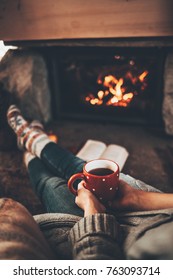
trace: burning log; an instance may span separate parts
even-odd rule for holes
[[[91,93],[85,98],[85,101],[90,103],[92,105],[101,105],[112,106],[127,107],[128,105],[132,100],[134,96],[145,89],[147,84],[145,81],[146,76],[148,75],[148,71],[144,71],[139,75],[134,76],[131,71],[127,71],[124,76],[124,77],[117,78],[116,76],[112,75],[108,75],[101,77],[101,75],[100,74],[97,80],[97,84],[100,85],[101,89],[95,94]]]

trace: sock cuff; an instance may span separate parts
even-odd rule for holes
[[[28,166],[31,160],[34,160],[32,159],[36,158],[36,156],[29,152],[25,152],[24,155],[24,159],[23,157],[25,165],[28,169]]]
[[[40,134],[39,137],[38,137],[34,139],[30,148],[30,151],[38,157],[40,158],[41,157],[41,153],[43,149],[48,143],[52,142],[54,141],[50,140],[47,134]]]

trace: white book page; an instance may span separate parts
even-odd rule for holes
[[[106,145],[103,142],[90,139],[88,140],[87,140],[83,147],[81,149],[77,154],[77,156],[86,161],[89,161],[94,159],[98,159],[104,151],[106,149]]]
[[[115,144],[111,144],[109,145],[108,145],[104,152],[100,155],[100,159],[101,158],[109,159],[114,161],[119,165],[120,171],[121,171],[129,155],[128,151],[123,147]]]

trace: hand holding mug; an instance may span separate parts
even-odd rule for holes
[[[98,159],[90,161],[84,165],[83,169],[83,173],[79,173],[72,175],[68,182],[68,186],[70,191],[75,195],[77,195],[77,191],[74,187],[74,182],[79,179],[84,180],[84,187],[93,193],[101,202],[105,203],[114,199],[116,193],[118,188],[119,178],[119,168],[118,164],[111,160],[103,159]]]
[[[84,211],[84,216],[92,215],[98,213],[105,213],[106,209],[105,207],[97,198],[94,194],[84,187],[85,182],[83,181],[81,181],[78,185],[78,194],[75,199],[75,203]]]

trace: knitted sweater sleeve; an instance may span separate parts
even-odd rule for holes
[[[123,259],[123,255],[118,243],[119,235],[119,226],[114,216],[106,214],[94,214],[96,215],[91,215],[83,218],[78,222],[74,226],[70,232],[70,240],[72,245],[73,257],[75,259],[82,260],[86,260],[115,259]]]

